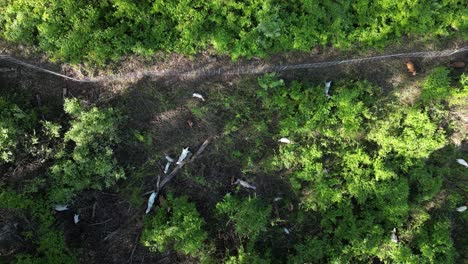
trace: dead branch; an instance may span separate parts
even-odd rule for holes
[[[104,224],[112,220],[113,219],[108,219],[102,222],[90,224],[87,226],[94,226]]]
[[[142,231],[140,231],[137,236],[134,243],[135,244],[132,251],[130,256],[129,259],[129,263],[132,264],[133,262],[133,256],[137,247],[139,238],[140,238],[141,232]]]
[[[213,138],[213,136],[211,136],[207,139],[206,139],[200,147],[195,154],[188,158],[187,157],[187,161],[177,165],[177,167],[173,169],[173,171],[160,182],[158,178],[159,188],[155,191],[159,194],[162,189],[163,189],[165,185],[169,183],[181,169],[184,165],[193,162],[206,148]],[[145,209],[141,209],[136,212],[135,212],[134,216],[129,219],[126,223],[122,225],[114,231],[108,234],[103,240],[103,241],[107,241],[108,240],[117,234],[122,228],[126,226],[134,220],[139,217],[142,217],[144,210]],[[153,190],[151,191],[144,194],[144,195],[149,194],[153,192]]]
[[[96,206],[97,206],[97,202],[96,201],[93,205],[92,210],[92,217],[91,217],[94,221],[95,216]]]
[[[185,164],[192,163],[206,148],[209,144],[213,138],[211,135],[208,139],[206,139],[200,147],[195,154],[188,158],[188,160],[179,164],[172,170],[170,174],[169,174],[163,179],[162,179],[160,183],[158,179],[159,186],[157,186],[156,191],[158,194],[163,189],[165,185],[169,183],[181,169]],[[149,191],[142,194],[144,196],[149,194],[153,192],[153,190]]]
[[[189,160],[180,164],[178,164],[176,168],[166,177],[160,183],[158,191],[162,190],[167,183],[171,181],[174,177],[180,170],[184,165],[192,162],[203,152],[211,141],[213,137],[209,137],[209,138],[205,140],[198,150],[193,156],[189,158]]]

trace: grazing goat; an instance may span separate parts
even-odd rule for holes
[[[407,68],[410,74],[411,73],[414,77],[416,74],[416,72],[414,63],[410,61],[407,61],[406,64]]]
[[[465,63],[462,61],[456,61],[458,62],[453,62],[448,65],[455,68],[463,68],[465,67]]]

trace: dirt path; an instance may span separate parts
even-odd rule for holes
[[[136,71],[123,72],[115,75],[111,75],[95,77],[82,77],[80,78],[68,76],[15,58],[8,55],[0,55],[0,59],[35,70],[67,79],[72,81],[90,83],[122,81],[132,79],[140,79],[144,77],[165,77],[170,76],[191,77],[196,78],[200,76],[244,75],[262,74],[270,72],[279,72],[306,69],[313,69],[331,67],[341,65],[369,63],[379,61],[398,58],[410,59],[421,58],[437,58],[448,57],[463,53],[468,51],[468,46],[458,48],[435,51],[423,51],[403,53],[396,53],[383,55],[362,57],[350,59],[338,59],[307,63],[291,62],[284,64],[274,64],[261,60],[253,63],[251,62],[232,63],[226,62],[219,64],[214,61],[206,65],[194,65],[193,62],[190,69],[181,66],[167,69],[162,69],[157,65],[149,67],[143,67]]]

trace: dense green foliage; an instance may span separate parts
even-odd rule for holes
[[[255,254],[255,252],[247,252],[245,251],[243,246],[241,246],[238,251],[238,255],[229,257],[224,263],[227,264],[267,264],[272,262],[269,260],[262,259],[262,258]]]
[[[64,135],[64,143],[61,150],[56,155],[56,162],[51,168],[51,175],[55,181],[53,185],[57,187],[51,195],[53,200],[63,202],[69,200],[75,193],[85,189],[100,189],[111,186],[118,180],[124,177],[123,169],[117,165],[117,162],[113,155],[113,151],[112,147],[119,142],[117,131],[118,118],[112,109],[101,110],[95,107],[85,110],[76,99],[64,101],[65,112],[71,115],[73,119],[70,128]],[[73,149],[71,152],[67,151],[72,144]]]
[[[55,227],[55,217],[53,213],[53,205],[59,202],[70,203],[72,199],[83,190],[92,188],[99,189],[111,186],[118,179],[123,177],[123,170],[117,164],[113,154],[112,147],[118,142],[117,127],[118,118],[112,109],[101,110],[95,107],[87,110],[75,99],[65,101],[65,112],[71,115],[72,119],[68,130],[63,135],[61,125],[50,121],[38,120],[34,109],[29,105],[22,109],[12,102],[14,98],[7,99],[0,96],[1,111],[0,122],[0,129],[2,133],[1,144],[2,158],[0,164],[6,167],[13,166],[19,166],[26,161],[34,163],[46,164],[51,167],[43,172],[36,173],[32,179],[24,180],[16,191],[7,185],[8,179],[0,180],[0,208],[10,210],[14,214],[28,220],[28,225],[22,227],[24,239],[36,246],[36,253],[17,254],[17,263],[78,263],[76,256],[65,244],[63,232]],[[14,159],[16,153],[22,158],[21,162]]]
[[[228,193],[224,198],[224,200],[216,205],[216,208],[219,213],[228,215],[229,222],[234,222],[235,231],[238,236],[254,240],[263,232],[265,231],[271,212],[271,206],[262,205],[262,201],[255,197],[255,198],[248,197],[247,199],[241,200],[235,198]]]
[[[117,165],[117,162],[113,155],[113,148],[119,141],[117,130],[118,120],[116,113],[111,109],[101,110],[95,107],[87,110],[75,99],[64,101],[65,112],[74,119],[70,122],[70,127],[61,138],[61,126],[49,121],[39,121],[35,119],[33,111],[28,114],[16,105],[1,98],[0,103],[2,104],[0,121],[1,139],[1,163],[12,164],[15,150],[20,152],[22,156],[31,156],[43,161],[54,158],[54,163],[50,168],[50,177],[36,177],[34,186],[29,187],[35,189],[48,184],[50,191],[50,200],[57,202],[67,202],[77,193],[85,189],[100,189],[109,187],[124,176],[123,169]]]
[[[16,103],[13,98],[4,97],[0,96],[0,165],[9,166],[22,162],[31,158],[44,161],[53,156],[53,150],[52,146],[60,135],[59,131],[60,126],[50,121],[38,120],[36,113],[28,108],[31,107],[23,102]],[[23,104],[28,106],[18,107]]]
[[[437,68],[433,69],[430,75],[425,81],[423,85],[422,99],[423,103],[436,102],[440,101],[446,98],[450,95],[450,79],[448,75],[450,70],[442,67]]]
[[[46,201],[40,198],[34,197],[29,197],[25,195],[19,194],[11,190],[4,189],[0,189],[0,208],[13,210],[17,214],[37,223],[37,226],[29,226],[30,230],[25,230],[23,234],[25,239],[32,241],[37,247],[37,255],[25,254],[21,254],[17,256],[17,263],[45,264],[48,263],[58,264],[63,263],[78,263],[78,258],[67,247],[64,240],[63,233],[54,227],[55,219],[51,205]]]
[[[296,254],[287,258],[292,263],[316,262],[337,263],[362,263],[377,258],[383,261],[401,263],[453,263],[456,254],[450,236],[452,225],[447,207],[454,207],[452,199],[432,217],[425,207],[427,202],[434,199],[441,190],[444,176],[448,174],[463,175],[462,168],[449,168],[455,159],[432,157],[447,144],[445,132],[442,125],[443,119],[447,117],[446,103],[463,94],[463,90],[451,87],[447,69],[436,67],[424,82],[420,104],[409,106],[398,104],[392,101],[375,101],[380,92],[378,88],[366,82],[334,82],[330,100],[325,96],[322,85],[314,86],[293,81],[288,84],[272,75],[268,75],[258,80],[262,89],[257,92],[256,98],[262,107],[261,111],[253,111],[236,102],[236,118],[228,123],[229,135],[252,133],[262,135],[249,151],[243,150],[244,159],[251,159],[243,165],[248,168],[251,164],[262,164],[264,170],[270,173],[286,170],[293,190],[299,198],[301,206],[320,227],[320,232],[312,236],[302,235],[303,242],[295,245]],[[266,136],[276,139],[286,137],[295,143],[280,145],[276,153],[264,156],[257,153],[270,153]],[[391,242],[390,237],[393,228],[397,228],[400,238],[398,243]],[[307,228],[308,219],[298,215],[297,223]]]
[[[310,0],[281,1],[275,0],[228,1],[220,0],[173,1],[113,0],[95,1],[85,0],[17,0],[0,2],[0,33],[6,40],[36,45],[48,53],[54,58],[72,62],[89,61],[100,64],[110,59],[115,60],[129,53],[144,55],[150,55],[158,51],[172,51],[188,54],[192,54],[208,47],[212,47],[219,53],[228,55],[235,59],[241,56],[262,56],[276,52],[297,50],[308,51],[317,46],[331,45],[341,48],[346,48],[357,43],[369,46],[380,46],[406,35],[414,35],[426,38],[451,35],[456,30],[467,34],[466,5],[460,0],[391,1],[343,0],[338,2]]]
[[[29,124],[28,115],[21,110],[17,105],[12,103],[1,97],[0,98],[0,164],[7,162],[11,162],[14,158],[14,153],[16,148],[19,143],[21,137],[24,133],[23,128]]]
[[[156,209],[155,215],[147,219],[142,235],[141,240],[143,244],[153,250],[165,251],[171,248],[181,253],[193,256],[202,256],[203,243],[207,238],[207,233],[203,230],[204,221],[198,212],[194,204],[189,202],[186,197],[174,197],[169,195],[166,204]]]

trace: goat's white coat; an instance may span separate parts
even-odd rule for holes
[[[54,209],[57,211],[64,211],[69,210],[68,205],[59,204],[55,204],[57,205],[54,205]]]
[[[177,163],[175,164],[181,164],[185,159],[190,152],[189,149],[189,147],[185,148],[184,148],[181,154],[178,159]]]
[[[393,228],[391,236],[391,241],[395,243],[398,243],[398,238],[396,234],[396,228]]]
[[[193,97],[196,98],[198,98],[202,100],[203,101],[205,101],[204,97],[200,94],[198,93],[193,93]]]
[[[332,82],[330,81],[326,82],[325,83],[325,94],[327,98],[331,98],[331,95],[330,97],[329,92],[331,85]]]
[[[152,208],[153,207],[156,196],[156,192],[154,191],[153,191],[150,196],[148,200],[148,206],[147,204],[146,214],[148,214]]]
[[[457,208],[456,207],[456,211],[460,212],[464,212],[467,208],[467,206],[461,206]]]
[[[167,162],[165,166],[164,173],[164,174],[168,174],[167,173],[171,164],[171,162]]]
[[[468,168],[468,163],[463,159],[457,159],[457,161],[459,164],[464,166]]]
[[[173,163],[175,160],[168,155],[165,155],[166,160],[171,163]]]
[[[255,190],[256,190],[256,187],[250,184],[245,181],[239,179],[238,178],[234,184],[238,184],[242,186],[242,187],[249,188]]]
[[[77,224],[79,223],[77,222],[81,221],[79,219],[79,215],[78,214],[74,214],[74,223]]]
[[[287,138],[284,138],[284,137],[278,140],[278,141],[282,143],[289,144],[290,144],[293,142]]]

